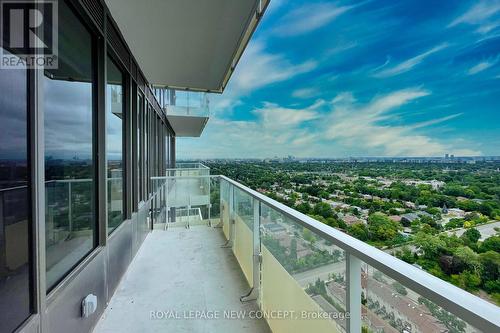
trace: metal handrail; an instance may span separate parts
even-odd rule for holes
[[[456,315],[469,324],[485,332],[500,332],[500,308],[488,302],[395,257],[347,234],[314,219],[260,193],[245,186],[221,174],[220,178],[294,221],[336,245],[347,253],[366,263],[411,289],[450,312]]]
[[[210,168],[201,163],[176,163],[176,167],[174,168],[167,168],[166,171],[183,170],[181,171],[188,170],[192,170],[207,169],[209,170]],[[185,165],[194,165],[197,167],[182,167]]]
[[[0,192],[5,192],[17,190],[22,189],[24,189],[28,187],[27,185],[20,185],[22,186],[18,186],[7,188],[0,188]]]

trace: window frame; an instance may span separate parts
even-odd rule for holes
[[[129,119],[130,110],[127,106],[127,99],[130,94],[127,85],[129,74],[108,42],[107,45],[107,51],[104,57],[104,70],[105,74],[104,87],[104,98],[105,102],[104,107],[104,112],[107,116],[107,91],[108,80],[107,65],[108,61],[112,62],[122,74],[122,110],[123,114],[122,121],[122,198],[122,220],[116,227],[109,231],[108,210],[109,208],[107,202],[108,198],[106,195],[106,207],[105,211],[106,219],[106,231],[108,239],[128,218],[127,209],[129,205],[128,202],[128,196],[129,190],[127,185],[127,181],[129,174],[127,163],[131,154],[127,152],[127,137],[129,134],[127,123]],[[107,144],[105,151],[106,160],[105,167],[106,191],[108,191],[108,171],[107,148]],[[107,120],[106,122],[104,137],[107,143]],[[106,192],[108,196],[110,194]]]
[[[38,297],[36,306],[39,311],[41,299],[45,297],[48,300],[54,298],[98,249],[105,244],[102,235],[100,193],[101,182],[100,173],[100,158],[99,154],[100,146],[99,139],[102,135],[100,123],[102,120],[99,115],[101,111],[101,102],[103,98],[102,85],[103,78],[102,73],[102,38],[99,31],[85,14],[84,10],[70,1],[61,1],[59,5],[65,4],[89,34],[91,39],[91,46],[92,103],[92,164],[93,184],[93,199],[91,203],[94,217],[92,248],[76,262],[50,286],[47,285],[46,278],[47,270],[44,263],[43,267],[36,263],[32,263],[37,266],[38,276],[33,278],[39,280],[33,282],[35,287],[39,285]],[[29,96],[33,99],[33,103],[29,102],[31,108],[36,109],[45,103],[45,96],[43,89],[44,73],[37,75],[33,69],[31,74],[35,83]],[[45,164],[35,166],[32,171],[34,190],[37,188],[45,190]],[[46,245],[45,236],[41,242],[39,234],[33,242],[33,256],[43,253],[43,262],[46,263]],[[34,128],[30,130],[35,140],[45,137],[45,126],[42,120],[35,123],[39,130]],[[32,219],[37,225],[44,224],[42,231],[45,230],[45,216],[41,216],[39,208]],[[45,143],[33,142],[32,159],[36,161],[37,145],[41,145],[45,154]],[[37,204],[36,197],[38,196],[35,192],[32,196],[32,204],[34,208]],[[35,173],[43,174],[43,182],[35,179],[41,177]],[[37,117],[32,114],[32,121]],[[43,195],[44,200],[43,205],[47,204]],[[38,132],[43,134],[37,136]],[[45,112],[44,107],[41,108]]]

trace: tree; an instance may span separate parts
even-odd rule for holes
[[[400,259],[406,262],[411,264],[415,263],[415,257],[411,250],[408,246],[403,246],[403,247],[400,251],[396,252],[396,256]]]
[[[427,234],[421,232],[416,235],[415,239],[415,243],[419,246],[423,253],[423,256],[427,259],[435,260],[437,258],[446,250],[446,242],[442,239],[440,237]]]
[[[452,283],[458,286],[463,289],[465,289],[469,291],[474,291],[478,289],[478,288],[481,284],[481,278],[478,273],[475,273],[467,270],[457,275],[452,275],[451,279]]]
[[[476,273],[479,272],[479,269],[481,265],[480,263],[478,254],[473,251],[470,247],[466,246],[461,246],[456,249],[454,255],[459,261],[459,263],[463,265],[466,269],[467,268]]]
[[[380,240],[384,241],[391,240],[397,235],[399,228],[400,230],[400,225],[396,222],[388,218],[385,214],[381,213],[374,213],[369,216],[368,221],[368,229],[370,233],[370,237],[375,240]]]
[[[296,206],[296,210],[304,214],[308,214],[313,210],[308,202],[304,202]]]
[[[305,228],[303,230],[303,238],[308,242],[313,243],[317,240],[316,239],[314,235],[309,229]]]
[[[355,223],[348,227],[348,230],[349,234],[358,239],[364,241],[368,240],[368,230],[365,224],[361,223]]]
[[[453,256],[449,255],[441,255],[439,259],[439,265],[443,272],[449,275],[455,274],[459,274],[463,270],[463,266],[459,259]]]
[[[404,296],[408,294],[408,292],[404,286],[400,283],[396,281],[395,280],[392,284],[393,287],[395,291]]]
[[[479,255],[479,260],[481,263],[481,274],[483,281],[485,285],[485,289],[490,292],[500,292],[500,253],[492,251],[488,251]]]
[[[319,202],[314,206],[313,211],[314,214],[317,215],[323,216],[325,218],[333,217],[333,212],[331,206],[328,204],[323,202]]]
[[[469,228],[471,229],[467,229],[460,237],[464,243],[464,244],[469,245],[476,245],[476,244],[481,237],[481,233],[475,228]]]
[[[500,253],[500,236],[491,236],[482,242],[479,249],[480,252],[494,251]]]

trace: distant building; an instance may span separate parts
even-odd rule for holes
[[[416,213],[419,217],[423,217],[424,216],[432,218],[433,217],[432,214],[429,213],[424,211],[417,211]]]
[[[399,294],[391,289],[392,288],[384,283],[379,282],[371,278],[368,278],[365,294],[374,301],[378,301],[381,306],[386,308],[387,312],[394,314],[396,318],[402,320],[407,326],[406,331],[414,333],[415,332],[421,333],[430,332],[449,332],[445,325],[440,322],[430,314],[428,309],[423,305],[416,302],[408,297]]]
[[[421,217],[415,213],[409,213],[401,216],[401,220],[400,221],[404,223],[405,222],[410,223],[410,224]]]
[[[351,225],[358,223],[366,223],[357,217],[352,215],[347,215],[342,218],[345,223],[350,226]]]
[[[413,202],[408,201],[404,202],[404,203],[407,208],[410,208],[415,209],[416,207],[416,206]]]
[[[395,222],[400,222],[402,218],[401,216],[397,215],[392,215],[388,217],[390,218],[388,219],[390,219]]]
[[[448,209],[448,213],[450,216],[459,217],[464,217],[466,213],[464,210],[457,208],[450,208]]]
[[[286,228],[281,225],[277,223],[266,223],[268,224],[264,224],[264,228],[269,232],[274,233],[286,232]]]

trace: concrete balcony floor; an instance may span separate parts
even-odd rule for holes
[[[259,308],[255,302],[241,303],[238,298],[248,291],[249,287],[237,261],[230,249],[220,247],[225,241],[221,229],[204,226],[194,226],[190,229],[170,227],[168,231],[154,230],[146,239],[122,280],[103,315],[93,331],[97,333],[126,332],[130,333],[163,332],[218,332],[256,332],[260,333],[271,332],[264,319],[229,319],[224,316],[224,311],[244,311],[248,313]],[[205,319],[187,311],[202,311],[202,314],[219,313],[220,319]],[[166,318],[160,319],[152,317],[152,311],[164,311]]]

